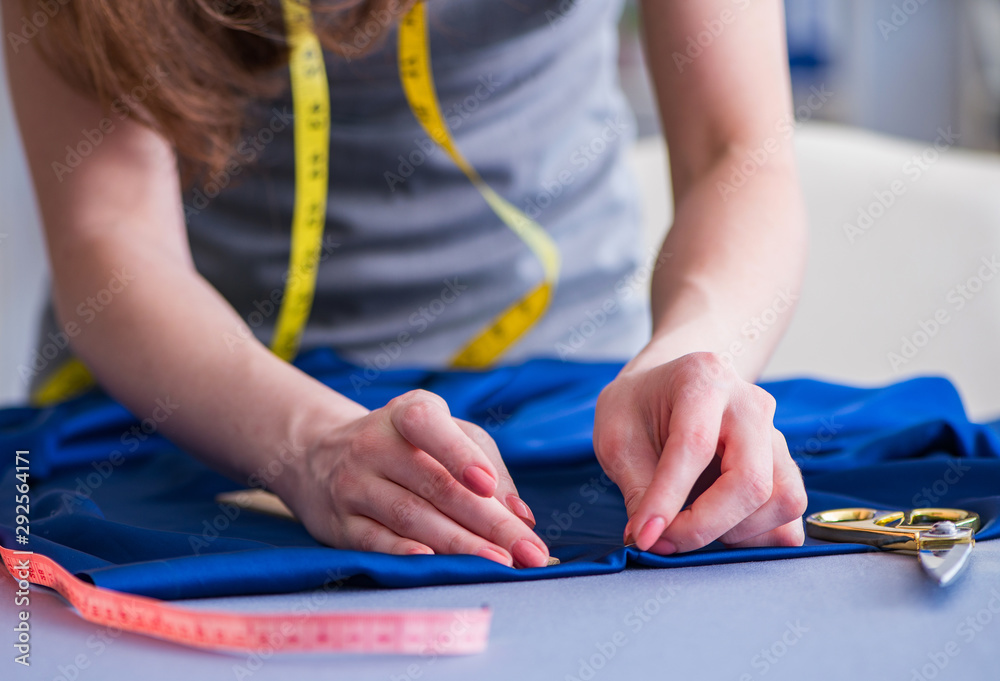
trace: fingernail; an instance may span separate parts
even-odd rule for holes
[[[666,539],[658,539],[649,550],[654,553],[662,555],[670,555],[677,552],[676,546],[670,541]]]
[[[516,494],[509,494],[506,499],[508,508],[531,528],[535,527],[536,523],[535,519],[529,507]]]
[[[547,558],[545,553],[534,544],[527,540],[523,539],[517,541],[512,548],[512,555],[520,567],[544,567],[547,563]]]
[[[484,469],[478,466],[471,465],[466,467],[463,473],[463,480],[470,489],[481,496],[491,496],[495,490],[496,482],[494,478]]]
[[[405,551],[406,555],[434,555],[434,551],[428,547],[424,546],[415,546]]]
[[[666,522],[664,518],[660,516],[655,516],[647,521],[640,531],[636,541],[636,545],[640,550],[645,551],[649,549],[660,537],[666,526]]]
[[[477,552],[476,555],[492,561],[500,563],[509,567],[512,567],[512,558],[489,547],[484,547]]]

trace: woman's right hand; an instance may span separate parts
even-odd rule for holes
[[[517,568],[546,566],[549,549],[533,531],[534,517],[518,495],[493,439],[480,426],[452,417],[443,397],[418,389],[401,395],[381,408],[326,432],[308,448],[291,489],[277,490],[315,538],[334,547],[394,554],[473,554]]]

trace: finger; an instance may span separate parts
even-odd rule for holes
[[[495,498],[485,498],[479,497],[455,482],[441,465],[423,452],[419,452],[407,462],[387,472],[386,478],[411,492],[438,512],[482,540],[486,540],[510,553],[519,567],[540,567],[546,565],[548,558],[548,548],[529,527]],[[425,542],[424,535],[412,535]],[[439,545],[429,543],[436,550]]]
[[[726,405],[725,393],[713,389],[681,394],[672,408],[667,427],[667,439],[652,479],[639,507],[628,523],[638,547],[642,550],[648,549],[674,521],[680,512],[692,488],[717,451],[722,420]]]
[[[741,548],[775,546],[799,546],[803,544],[805,535],[801,517],[762,534],[737,543],[726,545],[732,548]]]
[[[617,474],[617,480],[609,473],[621,491],[624,499],[629,520],[626,524],[623,540],[625,544],[635,543],[635,533],[634,528],[643,526],[634,521],[635,516],[643,500],[648,493],[650,484],[654,478],[657,466],[657,459],[656,452],[647,440],[639,445],[628,458],[629,467]]]
[[[679,551],[688,551],[703,547],[737,525],[766,503],[771,496],[773,481],[773,460],[771,441],[774,401],[762,391],[749,393],[740,404],[732,405],[727,412],[722,439],[721,476],[686,509],[678,514],[662,536]]]
[[[387,405],[393,427],[408,441],[417,448],[426,452],[436,459],[458,480],[479,496],[492,496],[496,488],[498,475],[493,465],[483,451],[457,424],[450,414],[447,405],[441,397],[425,391],[416,390],[394,399]]]
[[[509,566],[513,564],[511,556],[506,550],[469,531],[444,514],[427,501],[408,490],[389,480],[381,479],[373,482],[362,499],[355,504],[355,511],[377,522],[403,537],[409,537],[430,548],[437,554],[462,554],[477,555]],[[467,491],[469,499],[483,501]]]
[[[651,443],[650,436],[643,424],[641,415],[627,415],[615,420],[603,419],[595,424],[594,445],[597,458],[608,477],[618,486],[623,496],[628,517],[632,517],[636,511],[652,480],[656,469],[658,452]],[[627,539],[625,543],[630,543],[632,539]]]
[[[534,516],[527,504],[520,498],[513,480],[504,463],[500,452],[495,442],[483,428],[470,422],[459,419],[454,419],[457,424],[482,450],[494,465],[498,473],[497,486],[493,496],[524,522],[530,528],[534,529],[536,522]]]
[[[801,518],[798,518],[781,526],[740,542],[725,544],[730,548],[743,548],[785,546],[800,546],[804,543],[805,534]],[[651,552],[665,554],[675,552],[672,543],[665,539],[660,539],[648,550]]]
[[[779,431],[775,430],[772,440],[772,448],[774,460],[773,471],[774,482],[771,496],[764,505],[732,529],[722,535],[719,540],[728,545],[741,545],[750,540],[800,519],[805,510],[807,499],[800,471],[790,455],[783,436]],[[762,541],[774,542],[778,537],[764,536]],[[774,543],[752,545],[776,545]],[[800,536],[798,544],[802,541]]]
[[[431,555],[435,552],[429,547],[415,540],[402,537],[378,522],[362,516],[353,516],[345,522],[344,527],[348,545],[342,548],[399,555]]]

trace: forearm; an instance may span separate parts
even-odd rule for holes
[[[690,352],[707,351],[722,354],[745,379],[755,379],[762,370],[789,323],[798,294],[806,257],[806,219],[791,157],[775,157],[753,174],[741,188],[727,191],[734,168],[746,159],[746,149],[734,147],[689,186],[677,203],[674,223],[663,245],[662,254],[670,254],[665,266],[657,269],[652,281],[653,336],[648,346],[628,365],[630,370],[660,364]]]
[[[652,282],[653,340],[629,368],[652,366],[698,350],[719,353],[746,379],[756,379],[790,320],[805,262],[806,221],[795,171],[791,98],[784,31],[783,4],[778,0],[734,3],[730,0],[703,0],[677,3],[648,0],[642,3],[647,52],[665,136],[668,144],[675,209],[674,224],[662,248],[671,258],[657,271]],[[711,43],[690,57],[690,39],[711,23],[722,27]]]
[[[255,482],[259,479],[279,490],[292,486],[306,446],[325,429],[368,413],[363,407],[329,389],[273,355],[255,339],[233,309],[191,268],[135,244],[111,232],[99,239],[90,238],[79,244],[67,239],[50,247],[57,310],[63,319],[77,319],[75,309],[104,287],[117,271],[127,283],[78,333],[72,345],[103,386],[139,417],[154,417],[160,431],[190,452],[238,480]]]

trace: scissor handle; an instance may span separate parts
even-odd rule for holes
[[[806,530],[809,537],[836,542],[863,543],[881,548],[898,551],[918,551],[921,547],[922,536],[929,532],[936,522],[949,521],[955,524],[962,540],[971,541],[973,533],[980,528],[980,517],[975,513],[961,509],[943,508],[921,508],[904,511],[898,510],[890,511],[867,508],[845,508],[814,513],[806,518]]]

